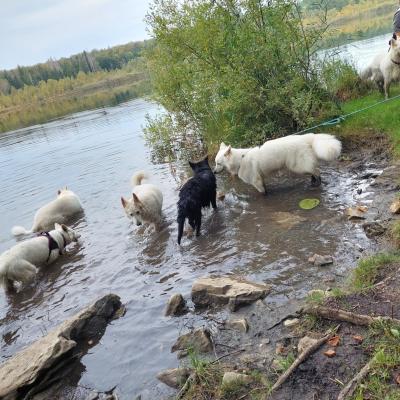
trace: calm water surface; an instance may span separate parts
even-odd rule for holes
[[[80,385],[100,390],[108,390],[116,385],[121,399],[132,399],[134,395],[141,394],[143,399],[159,399],[169,392],[154,377],[161,369],[178,366],[176,357],[169,349],[177,337],[188,326],[199,326],[205,323],[201,314],[191,313],[183,318],[165,318],[163,312],[167,300],[173,292],[180,292],[188,299],[193,280],[213,272],[231,272],[272,284],[274,289],[266,301],[273,308],[303,298],[307,291],[320,285],[327,273],[343,274],[356,262],[357,246],[368,248],[370,243],[360,228],[341,217],[344,208],[359,200],[354,183],[354,176],[341,166],[324,167],[321,174],[325,183],[320,189],[311,189],[308,179],[277,178],[271,185],[269,197],[262,196],[246,185],[218,175],[218,187],[228,193],[225,202],[219,204],[219,210],[204,212],[203,237],[191,239],[185,238],[182,247],[177,247],[175,222],[179,180],[170,172],[176,169],[180,177],[188,174],[185,163],[153,164],[151,150],[145,146],[142,131],[146,113],[152,115],[160,111],[156,105],[142,100],[137,100],[116,107],[81,113],[44,125],[0,135],[0,212],[0,253],[16,243],[9,230],[17,224],[30,228],[35,210],[55,197],[57,189],[66,185],[79,195],[84,206],[85,216],[73,226],[82,234],[80,243],[70,248],[69,254],[42,271],[36,283],[18,294],[7,296],[0,293],[0,361],[5,359],[102,295],[112,292],[118,294],[127,308],[126,316],[111,323],[99,344],[83,357]],[[141,234],[127,219],[120,204],[120,196],[130,194],[130,176],[137,169],[146,169],[163,192],[165,222],[161,231],[152,235]],[[319,269],[309,265],[306,260],[314,252],[334,255],[337,261],[334,267]],[[321,206],[312,211],[303,211],[298,208],[298,201],[309,196],[321,198]],[[366,202],[369,198],[368,191],[363,195]]]

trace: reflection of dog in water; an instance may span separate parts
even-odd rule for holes
[[[147,173],[141,171],[134,174],[131,180],[133,188],[132,198],[128,199],[121,197],[121,202],[124,208],[126,215],[131,219],[135,221],[137,226],[144,224],[152,224],[154,227],[160,224],[162,215],[163,194],[155,185],[147,183],[142,183],[143,180],[147,178]]]
[[[195,175],[185,183],[180,190],[178,204],[178,215],[177,219],[178,225],[178,242],[180,245],[183,232],[185,220],[188,219],[189,224],[194,231],[196,231],[196,236],[200,236],[202,214],[201,209],[204,207],[209,207],[210,203],[215,210],[217,208],[216,201],[216,179],[208,163],[208,156],[205,159],[197,163],[188,162],[190,165]]]
[[[319,186],[321,182],[320,174],[318,166],[318,160],[332,161],[340,155],[341,151],[341,143],[334,136],[326,134],[306,134],[304,135],[294,135],[267,141],[262,146],[248,149],[235,149],[222,143],[215,159],[215,168],[214,172],[220,172],[225,169],[232,175],[238,175],[241,180],[253,186],[260,192],[265,193],[266,189],[265,184],[265,180],[271,173],[285,168],[298,174],[310,174],[312,178],[312,182],[313,186]]]

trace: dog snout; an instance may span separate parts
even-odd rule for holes
[[[139,226],[143,225],[142,224],[142,222],[138,221],[136,221],[136,225]]]

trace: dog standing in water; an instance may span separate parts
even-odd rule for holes
[[[61,255],[65,253],[65,248],[72,242],[77,242],[80,235],[67,226],[56,223],[53,230],[49,232],[44,232],[37,236],[18,243],[8,250],[3,253],[0,257],[0,283],[6,289],[12,289],[14,282],[28,283],[33,280],[38,271],[38,267],[44,265],[52,263]]]
[[[232,175],[238,175],[240,179],[256,188],[260,193],[266,193],[265,179],[272,173],[279,170],[286,169],[298,174],[310,174],[312,179],[312,186],[318,186],[322,183],[318,166],[318,160],[332,161],[340,155],[341,151],[341,143],[334,136],[326,134],[307,134],[305,135],[294,135],[267,141],[262,146],[248,149],[235,149],[222,143],[215,159],[215,168],[214,172],[218,173],[225,169]]]
[[[131,180],[133,188],[132,199],[126,199],[121,196],[121,202],[127,216],[135,221],[137,226],[144,224],[152,224],[154,227],[161,222],[163,198],[162,192],[155,185],[148,183],[142,183],[143,179],[147,179],[147,173],[141,171],[134,174]]]
[[[16,226],[12,228],[12,234],[16,236],[28,234],[35,232],[45,231],[51,229],[55,223],[60,223],[58,224],[66,223],[79,213],[83,212],[83,208],[77,195],[73,192],[65,187],[64,189],[58,190],[57,198],[39,209],[35,214],[32,228],[28,230],[20,226]]]
[[[178,208],[178,215],[177,219],[178,225],[178,244],[180,244],[183,233],[185,220],[188,219],[190,225],[195,232],[196,230],[196,236],[200,236],[202,213],[201,211],[203,207],[209,207],[210,203],[215,210],[217,208],[216,201],[216,179],[208,163],[208,156],[203,160],[196,163],[189,162],[190,165],[195,175],[185,183],[180,190],[179,195],[179,199],[177,204]]]

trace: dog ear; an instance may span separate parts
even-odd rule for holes
[[[135,193],[132,193],[133,198],[134,202],[134,203],[139,204],[141,204],[141,201],[140,200]]]
[[[220,145],[220,149],[226,148],[227,147],[225,143],[223,141]]]
[[[121,202],[123,207],[126,208],[127,204],[127,202],[124,198],[124,197],[121,196]]]
[[[61,190],[59,189],[57,192],[58,196],[59,195],[61,194]]]
[[[229,156],[231,155],[231,151],[232,149],[230,144],[224,154],[224,156]]]
[[[59,223],[55,223],[54,226],[55,229],[58,230],[62,230],[62,228],[60,224]]]
[[[65,224],[61,224],[61,227],[64,232],[68,232],[68,228]]]

